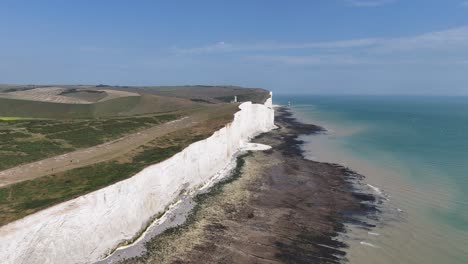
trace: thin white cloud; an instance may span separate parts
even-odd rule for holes
[[[468,1],[464,1],[459,4],[462,6],[468,7]]]
[[[415,59],[399,58],[387,58],[383,60],[378,58],[374,58],[341,54],[335,54],[333,55],[315,55],[311,56],[307,55],[301,56],[293,55],[295,56],[287,55],[251,55],[243,57],[246,60],[254,62],[277,64],[291,66],[345,66],[368,65],[408,65],[412,64],[415,65],[423,63],[432,63],[441,64],[442,61],[434,60],[427,60],[423,61]],[[443,61],[446,64],[454,64],[454,61]],[[461,64],[466,62],[457,61],[456,64]]]
[[[334,65],[350,65],[367,64],[371,64],[372,62],[355,58],[351,56],[325,55],[309,56],[299,56],[277,55],[254,55],[244,57],[248,60],[258,62],[276,63],[295,66],[311,66]]]
[[[439,50],[453,51],[460,50],[464,50],[468,51],[468,26],[465,26],[441,31],[437,31],[413,36],[397,38],[369,38],[342,40],[337,41],[323,42],[292,43],[270,42],[251,43],[241,44],[224,42],[220,42],[213,44],[199,47],[185,48],[176,48],[172,49],[178,54],[183,55],[195,55],[217,53],[248,52],[263,52],[285,50],[341,50],[350,49],[355,50],[359,49],[365,52],[379,52],[384,53],[400,51]]]
[[[372,48],[372,50],[385,52],[406,51],[429,50],[440,50],[453,51],[468,50],[468,26],[446,30],[438,31],[428,33],[410,37],[387,39],[383,40],[380,44]]]
[[[248,44],[236,44],[224,42],[224,41],[209,45],[191,48],[174,48],[174,52],[182,54],[195,54],[218,53],[245,51],[267,51],[282,50],[305,49],[333,49],[354,48],[369,47],[378,43],[380,39],[353,39],[349,40],[326,42],[298,43],[289,43],[267,42]]]
[[[360,7],[376,7],[385,5],[390,4],[395,2],[395,0],[347,0],[348,3],[353,6]]]

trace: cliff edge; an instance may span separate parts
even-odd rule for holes
[[[130,241],[143,230],[152,219],[162,212],[184,191],[197,188],[229,164],[238,151],[254,136],[274,128],[274,113],[271,96],[263,104],[243,103],[239,106],[240,110],[234,115],[234,120],[208,138],[192,144],[169,159],[146,168],[130,178],[104,188],[49,208],[6,225],[0,228],[0,259],[5,263],[92,263],[104,257],[120,244]]]

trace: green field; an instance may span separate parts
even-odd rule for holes
[[[261,89],[244,89],[237,87],[198,86],[156,87],[86,86],[83,91],[81,86],[59,86],[68,89],[43,100],[26,100],[15,98],[10,94],[19,91],[33,92],[33,95],[41,96],[42,91],[33,90],[47,88],[47,86],[36,87],[8,86],[0,87],[0,171],[19,165],[98,145],[138,131],[188,115],[198,116],[197,122],[190,127],[163,135],[146,144],[136,146],[117,157],[107,161],[81,167],[0,187],[0,226],[58,203],[74,198],[128,178],[149,165],[167,159],[192,143],[208,137],[232,120],[234,113],[238,111],[238,104],[226,104],[236,95],[240,101],[251,100],[262,104],[268,96],[269,92]],[[130,92],[139,95],[106,98],[101,89]],[[65,103],[53,101],[58,99],[66,101],[62,96],[73,97],[72,100],[95,100],[90,103]]]
[[[82,118],[86,119],[93,118],[102,118],[120,116],[128,116],[161,113],[172,111],[187,110],[208,103],[223,103],[232,101],[236,95],[239,102],[250,101],[257,103],[263,103],[269,96],[269,91],[256,88],[244,88],[233,86],[205,86],[201,85],[189,86],[146,86],[138,87],[101,85],[95,86],[83,86],[65,85],[60,87],[68,90],[60,94],[68,98],[87,99],[93,102],[87,104],[59,103],[51,101],[36,101],[24,98],[17,98],[13,99],[8,97],[8,92],[27,91],[51,88],[47,86],[0,86],[0,116],[11,117],[38,118],[59,119]],[[133,93],[138,96],[113,97],[104,101],[102,89],[109,91]]]
[[[174,155],[192,143],[208,137],[217,130],[231,120],[238,108],[233,107],[213,113],[209,120],[190,128],[173,132],[156,139],[145,145],[141,146],[124,157],[113,160],[71,170],[17,183],[0,188],[0,226],[50,206],[79,196],[128,178],[149,165],[162,161]]]
[[[234,96],[237,96],[239,102],[251,101],[255,103],[264,103],[267,98],[269,98],[269,91],[257,88],[245,88],[233,86],[217,86],[196,85],[192,86],[160,86],[138,87],[111,87],[114,89],[125,91],[143,91],[146,93],[162,96],[166,96],[180,98],[189,99],[193,101],[218,103],[221,102],[229,102],[233,100]]]
[[[29,118],[19,117],[0,117],[0,121],[11,121],[20,120],[27,119]]]
[[[169,102],[160,97],[152,95],[144,95],[140,96],[126,97],[117,98],[92,104],[71,104],[48,102],[2,98],[0,96],[0,116],[22,118],[35,118],[58,119],[78,119],[101,118],[120,116],[127,116],[153,114],[185,109],[192,107],[197,103],[188,100],[176,99],[168,99]]]
[[[6,121],[0,119],[0,170],[2,170],[22,164],[66,153],[81,148],[91,147],[120,137],[126,134],[135,132],[142,129],[176,119],[180,116],[176,114],[161,114],[152,116],[120,118],[94,119],[56,120],[33,120],[19,119]]]

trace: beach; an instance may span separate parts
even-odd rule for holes
[[[321,127],[301,123],[292,117],[292,113],[284,108],[276,108],[275,123],[279,128],[254,138],[253,142],[272,146],[270,150],[251,152],[239,157],[231,177],[213,186],[211,191],[195,197],[196,205],[184,224],[166,230],[146,243],[146,251],[141,256],[126,260],[120,263],[340,263],[346,259],[345,249],[347,245],[339,239],[347,224],[370,230],[373,226],[365,219],[373,219],[378,212],[376,198],[361,188],[362,176],[338,164],[324,163],[304,159],[299,136],[324,132]]]

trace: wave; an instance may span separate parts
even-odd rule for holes
[[[375,193],[381,196],[383,196],[383,192],[380,190],[381,189],[377,187],[370,184],[367,184],[367,186],[371,188]]]
[[[361,241],[360,244],[366,246],[368,246],[374,248],[381,248],[371,243],[363,241]]]

